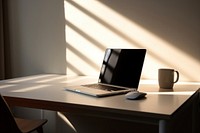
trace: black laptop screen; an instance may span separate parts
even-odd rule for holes
[[[141,74],[144,60],[146,52],[146,49],[106,49],[106,50],[100,73],[99,80],[98,82],[101,83],[119,86],[133,88],[138,88],[138,86],[140,79]]]

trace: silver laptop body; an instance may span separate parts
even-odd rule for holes
[[[98,97],[110,96],[113,95],[122,94],[126,93],[130,91],[137,90],[139,83],[142,70],[146,52],[146,49],[113,49],[107,48],[109,49],[106,49],[102,65],[99,76],[98,83],[92,84],[88,84],[77,86],[69,86],[65,87],[66,90],[88,95]]]

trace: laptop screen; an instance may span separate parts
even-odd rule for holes
[[[118,86],[132,88],[138,88],[139,83],[143,65],[144,60],[146,52],[146,49],[106,49],[103,62],[102,65],[99,77],[99,81],[97,82],[101,83]]]

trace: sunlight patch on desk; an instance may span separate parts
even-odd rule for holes
[[[101,1],[72,1],[64,0],[65,11],[65,15],[66,23],[65,30],[67,47],[66,54],[66,59],[69,64],[75,68],[80,71],[73,71],[67,67],[67,74],[73,74],[96,75],[100,72],[90,64],[93,64],[87,61],[89,60],[96,64],[100,67],[104,50],[102,49],[107,47],[120,48],[144,48],[148,49],[142,74],[142,78],[149,79],[157,79],[157,72],[159,68],[173,68],[178,70],[180,74],[180,80],[195,81],[200,77],[195,73],[200,73],[200,63],[192,57],[179,49],[175,47],[170,43],[149,31],[145,29],[138,24],[134,22],[123,16],[109,7],[101,3]],[[80,57],[79,52],[89,59],[86,60]],[[76,51],[68,49],[68,46],[73,47]],[[102,45],[99,48],[98,45]],[[187,65],[190,64],[190,67]]]
[[[4,84],[6,85],[2,85],[1,84],[0,89],[3,89],[13,87],[18,85],[15,84]]]
[[[23,92],[34,91],[39,89],[44,88],[51,86],[52,85],[47,85],[41,84],[43,85],[34,85],[36,86],[33,85],[32,87],[28,87],[22,88],[15,90],[10,91],[12,92]]]
[[[140,84],[144,84],[143,85],[147,84],[150,85],[148,84],[153,85],[158,85],[158,80],[140,80]],[[188,82],[180,81],[175,84],[176,85],[199,85],[200,88],[200,82]]]
[[[29,76],[21,78],[18,78],[12,81],[12,79],[7,83],[17,83],[28,82],[26,81],[30,82],[34,82],[32,81],[36,82],[41,80],[41,78],[48,78],[54,75],[35,75],[37,76],[33,76],[29,77]]]
[[[44,79],[36,82],[37,83],[55,83],[53,82],[61,81],[61,82],[65,80],[66,80],[66,75],[61,75],[57,76],[59,75],[54,75],[53,77]]]
[[[90,76],[85,77],[83,76],[75,77],[77,76],[71,76],[73,77],[69,78],[66,80],[60,83],[64,83],[72,85],[77,85],[79,83],[80,85],[80,81],[85,81],[82,83],[87,84],[85,83],[90,83],[97,82],[98,81],[98,77]]]
[[[149,94],[158,95],[191,95],[195,93],[195,91],[185,91],[181,92],[183,91],[178,92],[174,92],[172,91],[170,92],[147,92],[148,96]]]
[[[184,85],[198,85],[200,88],[200,82],[178,82],[175,84]]]

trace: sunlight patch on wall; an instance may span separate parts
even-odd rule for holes
[[[66,50],[67,70],[67,74],[92,75],[97,75],[99,71],[102,62],[104,50],[108,47],[121,48],[146,48],[148,51],[145,60],[145,62],[142,74],[142,78],[149,79],[157,79],[157,70],[162,67],[167,68],[172,68],[177,69],[180,73],[180,80],[194,80],[198,78],[196,73],[200,73],[200,63],[196,60],[191,57],[178,49],[171,44],[159,37],[148,31],[139,25],[121,15],[115,11],[98,1],[84,0],[86,1],[77,1],[65,0],[64,3],[65,7],[65,11],[66,27],[65,26],[67,48]],[[191,67],[187,67],[189,63]]]
[[[66,56],[68,68],[67,73],[69,74],[73,73],[76,74],[87,75],[89,72],[90,74],[94,73],[99,70],[99,66],[100,62],[95,62],[96,59],[97,61],[102,58],[103,58],[101,53],[103,51],[94,45],[92,45],[92,43],[79,34],[68,26],[66,24],[66,41],[67,43]]]

